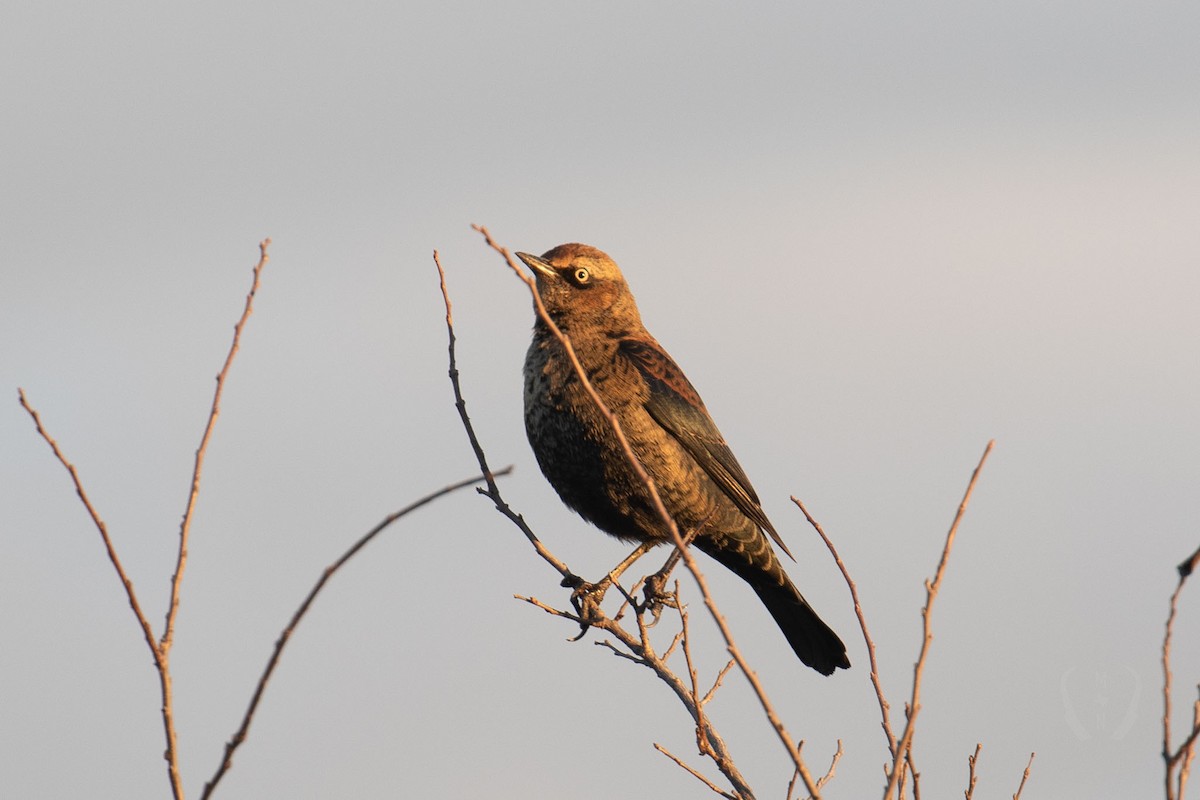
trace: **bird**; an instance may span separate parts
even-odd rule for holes
[[[844,644],[802,596],[785,571],[767,536],[792,557],[766,514],[754,489],[684,372],[645,327],[633,295],[618,265],[599,248],[568,242],[537,256],[522,252],[516,254],[533,273],[537,294],[549,318],[566,335],[589,382],[617,422],[681,534],[693,533],[692,545],[735,573],[753,589],[801,661],[824,676],[851,667]],[[524,365],[524,418],[527,436],[541,471],[565,505],[601,530],[621,540],[646,544],[674,542],[669,529],[656,509],[647,488],[630,463],[614,431],[580,381],[565,347],[538,314]]]

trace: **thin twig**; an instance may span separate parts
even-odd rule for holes
[[[792,495],[791,500],[801,511],[809,523],[817,532],[829,550],[843,576],[851,595],[855,612],[868,652],[870,667],[870,677],[881,712],[881,724],[887,740],[890,756],[895,760],[897,744],[890,722],[890,705],[885,696],[878,669],[875,644],[870,633],[855,583],[831,540],[824,531],[821,525],[809,512],[800,499]]]
[[[513,597],[518,600],[522,601],[541,609],[554,616],[558,616],[578,623],[582,623],[582,619],[575,614],[555,608],[547,604],[535,597],[514,594]]]
[[[704,704],[699,695],[698,677],[696,668],[692,657],[689,619],[686,609],[681,605],[679,611],[682,623],[683,640],[682,644],[691,691],[691,696],[697,710],[696,730],[697,744],[698,751],[703,755],[708,755],[711,751],[704,735],[707,725],[704,710]]]
[[[927,601],[922,610],[923,628],[924,633],[919,656],[914,668],[914,675],[911,698],[907,705],[906,724],[898,745],[883,800],[889,800],[894,794],[901,776],[901,769],[915,730],[915,722],[920,710],[920,691],[924,668],[932,639],[931,614],[934,601],[938,594],[959,525],[964,515],[983,467],[996,442],[992,439],[987,445],[972,475],[947,536],[933,580],[925,583]]]
[[[818,788],[822,788],[833,778],[836,773],[836,767],[844,753],[843,742],[838,738],[836,750],[831,759],[830,765],[825,774],[821,777],[817,779],[816,784]],[[790,798],[796,780],[799,776],[798,772],[794,773],[787,790],[787,797]],[[811,796],[806,800],[813,800]]]
[[[705,576],[701,573],[692,556],[690,550],[683,550],[683,560],[699,586],[706,606],[717,625],[726,643],[726,650],[737,664],[750,684],[767,718],[792,760],[794,767],[799,772],[807,790],[814,800],[819,800],[820,796],[819,788],[800,755],[799,745],[793,740],[771,703],[763,686],[757,675],[751,668],[734,641],[731,630],[713,600]]]
[[[1196,704],[1192,730],[1178,749],[1172,753],[1171,742],[1171,711],[1172,671],[1170,667],[1170,657],[1174,623],[1178,612],[1178,601],[1185,584],[1200,560],[1200,548],[1177,567],[1179,577],[1177,585],[1171,596],[1162,649],[1164,717],[1162,754],[1165,770],[1164,779],[1167,800],[1182,800],[1197,740],[1200,735],[1200,700]]]
[[[250,726],[268,683],[280,660],[283,651],[300,622],[330,578],[348,561],[391,524],[410,513],[454,491],[477,484],[485,480],[485,476],[480,475],[447,486],[423,497],[386,517],[360,538],[334,562],[326,567],[302,603],[294,613],[276,641],[272,654],[258,681],[246,711],[237,730],[226,744],[222,760],[213,776],[205,785],[201,798],[208,799],[219,782],[232,765],[233,754],[247,738]],[[502,476],[508,474],[512,468],[508,467],[493,475]]]
[[[467,412],[466,403],[462,393],[455,355],[456,341],[453,324],[452,305],[439,255],[435,249],[433,257],[439,276],[440,289],[444,300],[448,342],[449,375],[455,399],[455,404],[474,453],[486,480],[487,490],[483,493],[492,500],[496,508],[519,528],[534,547],[539,556],[557,570],[564,579],[573,576],[568,567],[548,550],[520,515],[514,512],[503,499],[494,480],[483,449],[477,437]]]
[[[642,666],[651,666],[646,659],[630,653],[625,652],[621,650],[609,640],[594,641],[595,645],[609,650],[617,657],[633,662]]]
[[[725,677],[734,665],[735,663],[731,658],[719,672],[714,681],[712,686],[701,701],[702,705],[710,702],[715,693],[722,684]]]
[[[609,640],[597,641],[596,645],[606,648],[618,656],[648,668],[673,691],[695,721],[699,724],[700,719],[694,697],[685,682],[669,668],[663,657],[657,655],[644,637],[646,630],[644,626],[640,626],[638,635],[631,633],[614,620],[599,612],[588,622],[593,626],[610,634],[628,649],[629,653],[621,651]],[[739,800],[754,800],[753,792],[737,769],[722,738],[716,730],[709,717],[703,716],[703,723],[706,727],[705,735],[711,751],[708,755],[730,782]],[[522,600],[528,602],[551,614],[578,621],[578,617],[568,612],[553,608],[534,598],[516,596]],[[636,614],[645,614],[644,608],[634,608]]]
[[[974,753],[968,757],[969,772],[968,781],[968,786],[964,793],[965,800],[972,800],[977,780],[976,768],[981,749],[981,743],[977,743]]]
[[[1021,781],[1017,790],[1013,796],[1013,800],[1020,800],[1020,797],[1030,773],[1032,764],[1037,753],[1032,752],[1023,773]]]
[[[251,287],[246,297],[242,313],[234,328],[233,338],[222,367],[216,378],[216,384],[207,422],[195,455],[188,496],[180,526],[179,541],[175,567],[170,586],[170,597],[165,617],[165,623],[160,642],[160,646],[166,658],[173,644],[176,619],[180,600],[180,593],[187,560],[187,551],[190,527],[200,487],[201,475],[207,450],[220,409],[220,403],[226,379],[239,348],[242,331],[252,312],[254,298],[259,288],[262,272],[269,260],[268,251],[271,241],[268,237],[260,243],[260,258],[254,268]]]
[[[1193,731],[1189,739],[1181,749],[1182,758],[1179,769],[1179,797],[1182,798],[1196,753],[1195,743],[1200,730],[1200,698],[1192,705],[1193,715]]]
[[[106,525],[91,502],[84,488],[74,465],[68,461],[56,442],[44,427],[39,414],[28,401],[23,389],[18,388],[19,402],[32,418],[38,433],[51,448],[56,458],[67,471],[74,485],[77,494],[101,536],[107,554],[125,591],[130,605],[153,651],[157,651],[156,640],[149,622],[142,610],[131,580],[125,571],[108,532]]]
[[[110,560],[117,572],[153,657],[160,684],[161,708],[166,746],[164,754],[173,795],[178,800],[183,798],[174,710],[172,677],[169,662],[184,570],[186,566],[188,534],[199,489],[203,461],[219,410],[219,405],[224,383],[237,350],[242,329],[251,312],[253,298],[259,286],[261,272],[268,260],[267,250],[271,239],[265,239],[260,245],[260,260],[254,268],[252,286],[247,296],[243,312],[236,325],[232,344],[217,378],[217,384],[207,423],[196,453],[189,494],[180,529],[179,545],[162,635],[157,639],[139,603],[131,581],[123,569],[105,525],[88,499],[75,470],[43,428],[37,414],[27,403],[23,391],[19,391],[21,403],[33,417],[38,430],[70,473],[78,494],[101,534]]]
[[[670,752],[663,746],[657,743],[653,743],[654,748],[665,755],[679,766],[705,784],[707,787],[720,796],[729,800],[738,800],[737,796],[731,794],[721,789],[713,783],[706,777]]]
[[[1172,689],[1173,675],[1170,665],[1170,658],[1174,621],[1177,615],[1179,597],[1187,578],[1181,572],[1177,585],[1170,598],[1169,612],[1165,626],[1164,640],[1161,652],[1161,659],[1164,677],[1163,682],[1163,736],[1161,752],[1165,767],[1165,787],[1167,800],[1177,800],[1173,785],[1174,759],[1171,750],[1171,735]]]
[[[669,660],[683,639],[683,634],[682,630],[676,633],[669,645],[662,655],[664,662]]]
[[[23,389],[18,389],[20,403],[33,419],[37,432],[50,447],[57,459],[67,471],[74,485],[77,494],[99,533],[109,559],[125,592],[128,601],[154,660],[156,671],[159,677],[166,748],[164,757],[167,762],[168,777],[175,800],[182,800],[184,795],[178,765],[177,741],[174,722],[170,672],[167,655],[160,647],[151,625],[141,607],[132,581],[127,575],[104,522],[88,497],[74,465],[68,461],[56,442],[45,429],[38,413],[28,402]]]
[[[535,281],[516,265],[507,249],[497,244],[484,226],[473,225],[489,245],[504,258],[508,266],[530,291],[538,316],[563,348],[585,390],[614,433],[629,463],[640,481],[646,488],[652,505],[664,523],[681,555],[682,559],[698,584],[706,607],[716,623],[726,643],[726,648],[750,683],[770,723],[801,776],[809,793],[819,800],[819,791],[793,740],[777,714],[757,676],[742,655],[734,640],[730,629],[716,605],[705,579],[674,521],[662,502],[654,482],[633,452],[618,421],[599,396],[578,359],[570,341],[549,316],[538,294]]]
[[[797,782],[800,778],[800,774],[798,770],[793,769],[792,777],[790,779],[786,791],[785,800],[793,800],[793,794]]]
[[[921,800],[920,789],[920,773],[915,764],[912,751],[911,743],[906,752],[905,758],[911,778],[911,783],[913,794],[913,800]],[[901,789],[900,798],[903,800],[903,792]]]
[[[1177,760],[1183,758],[1186,753],[1194,747],[1196,743],[1196,739],[1200,739],[1200,722],[1193,722],[1192,732],[1188,736],[1171,756],[1172,760]]]

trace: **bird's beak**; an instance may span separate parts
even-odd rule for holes
[[[551,264],[540,257],[518,251],[515,255],[520,259],[538,276],[548,278],[553,278],[557,277],[557,272]]]

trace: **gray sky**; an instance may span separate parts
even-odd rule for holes
[[[827,680],[800,666],[755,598],[734,577],[708,571],[727,616],[814,768],[824,768],[840,737],[846,749],[828,798],[870,797],[879,787],[885,745],[849,598],[833,563],[788,497],[799,495],[836,541],[861,590],[898,726],[919,642],[922,589],[971,471],[989,438],[998,440],[961,532],[939,603],[915,754],[927,796],[954,797],[965,787],[968,755],[983,742],[976,798],[1011,797],[1030,751],[1038,753],[1025,797],[1152,797],[1161,787],[1161,633],[1176,564],[1199,544],[1193,505],[1200,486],[1200,223],[1200,11],[1194,3],[797,4],[378,4],[20,4],[0,27],[0,184],[4,411],[0,412],[0,777],[6,797],[167,797],[155,674],[116,579],[64,473],[15,401],[21,385],[78,469],[158,627],[194,450],[262,237],[275,240],[260,295],[230,380],[205,471],[173,658],[184,782],[194,798],[217,764],[280,629],[323,567],[385,514],[476,469],[451,401],[433,249],[440,249],[454,300],[464,392],[493,464],[517,466],[503,486],[510,502],[575,570],[596,578],[626,551],[563,509],[541,477],[522,434],[520,370],[532,317],[526,291],[467,226],[482,222],[508,247],[539,253],[566,240],[598,245],[622,264],[651,330],[689,373],[798,559],[796,583],[848,643],[855,669]],[[697,764],[689,719],[650,674],[570,636],[572,628],[510,598],[515,592],[563,602],[554,575],[485,500],[465,492],[404,520],[339,573],[294,638],[221,797],[701,797],[701,787],[650,747],[656,741]],[[710,709],[760,797],[783,797],[787,761],[737,678]],[[1175,649],[1180,729],[1200,671],[1197,587],[1190,587]],[[701,662],[710,674],[723,662],[715,631],[704,623]]]

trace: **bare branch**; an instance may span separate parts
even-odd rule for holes
[[[178,763],[179,759],[174,715],[173,688],[169,660],[184,570],[186,566],[188,535],[198,493],[203,462],[219,410],[220,399],[226,378],[239,345],[242,330],[252,310],[252,300],[259,286],[261,272],[268,260],[267,251],[271,239],[260,242],[260,260],[254,268],[252,284],[241,316],[235,327],[232,344],[217,378],[217,383],[206,426],[199,447],[196,452],[188,499],[181,523],[179,545],[162,635],[156,640],[153,630],[140,606],[132,582],[123,569],[105,525],[88,499],[75,470],[43,428],[37,414],[27,403],[23,391],[19,391],[21,403],[32,416],[39,432],[71,475],[76,491],[100,533],[111,561],[126,592],[127,596],[153,656],[160,683],[161,707],[166,745],[165,756],[169,779],[175,800],[182,800],[183,792]]]
[[[1169,601],[1169,612],[1165,627],[1161,658],[1163,669],[1163,698],[1164,702],[1162,755],[1165,768],[1164,780],[1167,800],[1182,800],[1195,750],[1195,746],[1200,733],[1200,700],[1194,705],[1193,724],[1191,732],[1173,753],[1171,749],[1171,709],[1172,675],[1170,659],[1174,622],[1178,612],[1178,601],[1187,580],[1200,560],[1200,548],[1178,566],[1179,579]]]
[[[74,485],[76,492],[100,535],[108,557],[116,572],[154,661],[159,678],[166,747],[164,757],[167,762],[168,776],[175,800],[182,800],[184,795],[178,765],[177,739],[173,715],[172,688],[167,653],[159,645],[149,621],[142,609],[132,582],[125,571],[105,524],[88,497],[74,465],[69,462],[56,442],[45,429],[38,413],[28,402],[23,389],[18,389],[20,405],[32,416],[37,431],[69,474]]]
[[[574,577],[565,564],[558,559],[545,547],[520,515],[515,513],[503,499],[494,480],[482,447],[477,437],[466,409],[466,402],[461,391],[455,353],[456,339],[453,326],[452,307],[439,255],[435,249],[433,257],[439,275],[440,287],[445,305],[448,342],[449,375],[455,397],[456,407],[482,472],[486,477],[487,490],[483,493],[492,500],[497,510],[512,521],[524,534],[539,555],[566,579]]]
[[[725,677],[735,663],[731,658],[719,672],[714,681],[712,686],[706,694],[700,701],[702,705],[706,704],[710,702],[716,691],[722,684]]]
[[[886,737],[890,754],[894,761],[897,751],[897,743],[890,724],[890,705],[886,699],[882,686],[877,664],[875,644],[869,630],[855,584],[834,545],[821,526],[797,497],[793,496],[789,499],[797,505],[809,523],[817,532],[829,550],[842,574],[851,594],[855,613],[868,650],[870,669],[870,676],[881,713],[882,727]]]
[[[639,634],[635,635],[626,630],[614,620],[600,614],[590,621],[592,625],[609,633],[633,654],[624,655],[607,641],[597,643],[628,659],[648,668],[674,692],[698,726],[703,725],[707,750],[701,753],[709,757],[730,782],[737,797],[743,800],[753,800],[754,794],[738,770],[723,740],[707,715],[702,715],[692,691],[679,676],[668,667],[663,657],[657,656],[646,638],[646,627],[639,624]],[[645,613],[645,607],[636,607],[634,612],[640,616]]]
[[[844,753],[842,740],[838,738],[836,750],[831,759],[831,763],[825,774],[816,781],[817,788],[822,788],[833,778],[836,773],[836,767]],[[787,790],[787,798],[790,798],[799,774],[799,772],[794,773]],[[814,800],[811,796],[806,800]]]
[[[920,773],[915,764],[913,756],[911,744],[907,750],[905,755],[905,759],[911,778],[911,783],[913,794],[913,800],[920,800]],[[903,789],[901,789],[900,798],[903,800]]]
[[[284,649],[300,622],[330,578],[348,561],[391,524],[412,512],[450,493],[486,480],[488,476],[481,475],[452,484],[425,496],[386,517],[358,540],[334,562],[325,568],[319,578],[277,639],[273,652],[257,684],[247,709],[237,730],[226,744],[222,760],[213,776],[205,785],[201,798],[208,799],[219,782],[232,765],[233,754],[247,738],[250,726],[268,683],[280,660]],[[502,476],[512,471],[510,466],[493,475]]]
[[[705,738],[710,748],[709,756],[730,782],[737,796],[743,800],[753,800],[753,792],[738,771],[723,741],[709,720],[698,713],[696,699],[686,685],[667,665],[664,658],[655,654],[648,639],[647,626],[642,618],[648,606],[631,603],[629,593],[622,591],[625,600],[637,617],[638,631],[636,635],[626,630],[615,620],[605,615],[597,603],[585,603],[587,617],[571,615],[553,608],[532,598],[520,598],[552,614],[604,630],[628,650],[628,655],[608,641],[596,642],[615,654],[651,669],[674,693],[699,725],[702,719],[706,728]],[[500,495],[498,488],[489,486],[488,494],[501,512],[519,527],[542,557],[564,576],[564,585],[580,586],[583,582],[545,548],[524,522],[523,518],[510,509]],[[450,375],[462,420],[485,472],[486,462],[467,415],[453,359],[454,336],[451,310],[443,272],[438,262],[443,294],[447,307],[447,324],[449,332],[451,365]],[[490,244],[500,252],[517,275],[521,274],[506,250],[497,245],[481,230]],[[682,633],[673,639],[668,654],[675,648],[675,642],[682,640]],[[535,303],[541,302],[535,292]]]
[[[688,614],[681,604],[679,611],[682,622],[682,646],[690,685],[692,701],[696,708],[696,731],[698,751],[706,756],[711,750],[704,736],[707,724],[703,708],[704,704],[699,695],[698,678],[691,650],[691,640]]]
[[[582,619],[576,615],[550,606],[537,598],[519,595],[514,595],[514,598],[520,600],[543,610],[552,615],[568,619],[577,623],[582,623]]]
[[[924,668],[932,639],[931,614],[933,603],[937,596],[959,525],[964,515],[983,467],[996,442],[990,440],[972,475],[952,524],[948,532],[939,563],[933,581],[926,581],[927,600],[922,612],[924,634],[919,656],[915,665],[911,699],[907,705],[906,724],[898,745],[883,800],[889,800],[895,792],[901,776],[903,763],[915,730],[915,722],[920,709],[920,691]]]
[[[106,525],[91,502],[84,488],[74,465],[68,461],[56,442],[46,430],[37,411],[29,403],[23,390],[18,388],[19,402],[32,418],[38,433],[51,448],[56,458],[67,471],[74,485],[77,494],[100,535],[107,554],[125,591],[130,606],[145,636],[152,653],[159,656],[157,642],[150,623],[141,608],[132,581],[125,571],[111,539]]]
[[[548,315],[539,295],[534,280],[516,265],[508,250],[495,242],[485,227],[473,224],[474,229],[484,236],[486,243],[500,254],[514,273],[529,289],[538,315],[561,345],[573,366],[582,385],[600,413],[611,427],[628,461],[638,478],[646,487],[652,504],[667,528],[685,564],[699,586],[704,602],[726,642],[726,648],[750,683],[769,721],[803,779],[807,790],[819,800],[819,792],[811,775],[800,756],[799,750],[777,714],[757,676],[743,657],[734,640],[730,629],[716,605],[706,581],[677,526],[663,504],[654,483],[632,450],[617,420],[598,395],[576,355],[569,339]]]
[[[260,258],[253,270],[251,287],[247,295],[241,316],[235,325],[233,338],[223,365],[216,378],[216,384],[207,422],[199,446],[196,451],[188,496],[181,522],[176,563],[170,586],[170,597],[160,644],[164,657],[168,655],[173,644],[175,622],[179,605],[182,582],[187,560],[187,550],[190,527],[200,487],[201,475],[207,449],[220,409],[220,402],[226,379],[239,348],[242,331],[252,311],[254,298],[259,288],[261,273],[269,260],[268,251],[271,241],[268,237],[260,243]]]
[[[660,744],[654,743],[654,748],[665,755],[679,766],[705,784],[707,787],[720,796],[729,800],[738,800],[737,796],[724,791],[714,784],[707,778],[696,770],[677,757]]]
[[[683,631],[681,630],[676,633],[669,645],[662,655],[664,662],[669,660],[672,655],[683,639]]]
[[[975,787],[977,782],[976,769],[977,762],[981,751],[981,743],[977,743],[974,753],[968,757],[969,773],[968,787],[964,792],[964,796],[965,800],[972,800]]]
[[[1200,698],[1193,703],[1193,730],[1187,741],[1181,746],[1180,751],[1183,757],[1180,764],[1178,785],[1180,798],[1182,798],[1196,753],[1195,743],[1200,732]]]
[[[1013,800],[1020,800],[1020,797],[1030,773],[1032,764],[1037,753],[1031,752],[1029,760],[1023,773],[1021,781],[1017,790],[1013,796]]]

